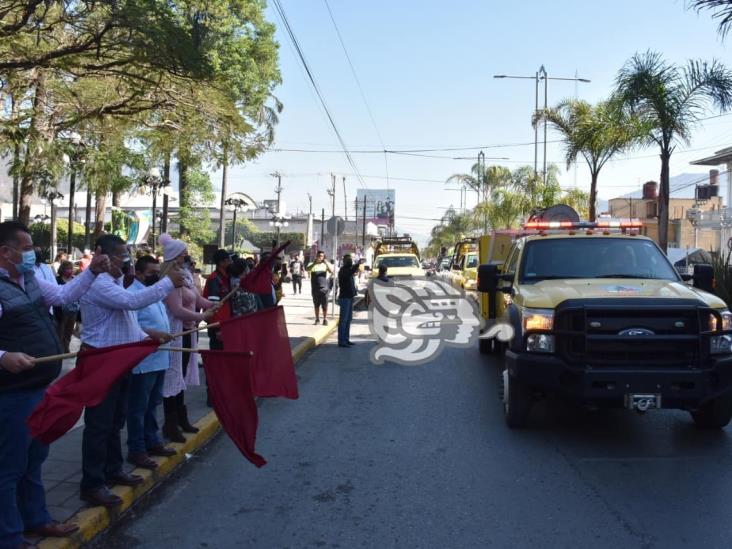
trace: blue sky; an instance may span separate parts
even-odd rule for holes
[[[614,0],[610,2],[571,0],[512,2],[455,0],[451,2],[405,0],[329,1],[387,149],[467,147],[533,142],[530,118],[534,101],[533,81],[492,79],[493,74],[533,75],[542,63],[551,76],[589,78],[592,83],[549,82],[549,104],[574,95],[593,102],[609,95],[618,69],[637,51],[649,49],[661,52],[667,60],[680,63],[690,58],[719,59],[730,63],[727,45],[720,40],[710,14],[688,11],[683,0]],[[352,149],[383,149],[352,76],[323,0],[281,0],[345,142]],[[289,211],[308,209],[307,193],[312,193],[315,212],[330,205],[326,191],[331,171],[340,175],[336,213],[343,216],[344,208],[340,174],[346,174],[348,201],[352,205],[359,182],[342,154],[281,152],[268,152],[252,163],[231,169],[232,191],[248,192],[257,200],[273,197],[274,180],[266,175],[277,169],[283,174],[284,197]],[[459,192],[445,189],[444,180],[454,173],[467,171],[473,160],[452,160],[453,156],[475,158],[479,150],[434,153],[448,159],[388,155],[389,187],[396,189],[396,213],[398,230],[425,236],[447,206],[459,204]],[[338,149],[337,142],[271,5],[267,10],[268,18],[277,25],[283,83],[275,92],[285,105],[278,128],[275,148]],[[633,151],[607,166],[600,178],[600,197],[608,198],[636,190],[645,180],[658,178],[660,166],[655,148]],[[682,146],[672,159],[671,174],[706,170],[688,165],[689,161],[732,144],[732,116],[711,120],[699,126],[689,147]],[[367,188],[386,188],[385,161],[383,154],[353,154]],[[561,181],[564,188],[588,186],[588,173],[582,164],[566,172],[561,145],[549,144],[548,158],[562,167]],[[486,160],[511,167],[533,163],[533,145],[484,149],[486,157],[506,157],[510,160]]]

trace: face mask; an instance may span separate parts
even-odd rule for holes
[[[33,271],[35,266],[36,261],[35,250],[27,250],[29,251],[20,252],[22,257],[21,263],[14,265],[19,273],[28,273]]]
[[[144,284],[147,286],[151,286],[157,283],[160,279],[159,275],[157,274],[153,274],[155,275],[151,275],[144,278]]]

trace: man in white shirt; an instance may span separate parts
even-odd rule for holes
[[[62,352],[53,323],[45,312],[49,306],[66,304],[78,300],[94,282],[96,276],[109,268],[108,258],[101,253],[96,256],[85,273],[66,284],[60,286],[35,276],[34,269],[36,261],[32,239],[27,228],[16,221],[0,223],[0,547],[21,547],[25,542],[22,534],[27,530],[41,536],[68,536],[78,529],[76,525],[55,523],[48,512],[42,480],[42,465],[48,455],[48,447],[32,437],[25,421],[42,398],[47,387],[61,372],[61,361],[35,363],[34,358],[54,355]]]
[[[85,295],[80,300],[82,316],[84,320],[81,337],[82,348],[98,348],[140,341],[148,337],[139,325],[135,311],[162,300],[176,287],[182,286],[184,281],[183,273],[177,269],[155,284],[135,292],[129,292],[122,285],[123,275],[131,266],[131,259],[124,241],[117,236],[107,234],[97,240],[96,247],[110,257],[110,271],[99,276]],[[82,446],[82,464],[81,499],[92,504],[110,507],[118,505],[123,501],[108,489],[108,485],[117,484],[131,486],[139,485],[143,481],[142,477],[124,472],[120,435],[120,430],[124,427],[127,411],[129,374],[113,385],[106,397],[98,406],[85,408],[84,427]]]

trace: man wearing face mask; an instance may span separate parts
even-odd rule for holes
[[[32,239],[28,229],[18,222],[9,221],[0,224],[0,547],[21,547],[26,543],[22,532],[29,531],[44,536],[68,536],[79,528],[75,525],[58,523],[52,520],[47,510],[41,473],[42,465],[48,454],[48,446],[32,438],[26,423],[27,418],[43,397],[46,388],[61,372],[61,361],[35,364],[34,358],[58,354],[62,352],[55,328],[47,312],[49,306],[59,306],[76,301],[90,288],[96,276],[109,268],[108,258],[99,252],[85,273],[61,286],[39,279],[34,275],[35,257]]]
[[[98,276],[87,293],[81,299],[81,313],[84,320],[81,337],[82,349],[104,347],[140,341],[149,337],[140,326],[135,312],[163,299],[176,287],[183,286],[184,276],[177,267],[160,281],[137,292],[129,292],[122,287],[123,267],[128,271],[131,259],[124,241],[117,236],[108,234],[98,238],[96,248],[110,257],[110,271]],[[84,428],[82,446],[82,466],[81,499],[94,505],[117,506],[123,501],[108,489],[108,485],[136,486],[143,482],[142,477],[124,472],[121,447],[120,432],[125,423],[127,411],[129,376],[125,376],[113,385],[106,397],[99,405],[86,408],[84,416]]]
[[[163,400],[162,388],[165,378],[165,373],[170,363],[169,351],[161,350],[147,357],[132,370],[128,402],[127,425],[128,462],[138,467],[154,470],[159,465],[149,456],[160,456],[165,457],[175,455],[176,451],[163,445],[156,417],[156,410]],[[162,340],[170,339],[170,325],[165,305],[160,300],[137,311],[137,318],[141,328],[152,338]],[[160,264],[153,256],[146,255],[139,258],[135,264],[135,279],[129,287],[129,292],[138,292],[157,283],[160,279]]]
[[[352,258],[350,254],[346,254],[343,258],[342,265],[338,272],[339,294],[338,300],[340,309],[338,327],[338,343],[339,347],[347,347],[355,345],[350,339],[350,331],[353,308],[353,303],[357,290],[354,277],[358,274],[359,266],[353,264]]]

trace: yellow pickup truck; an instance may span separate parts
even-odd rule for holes
[[[538,221],[526,223],[523,234],[513,240],[505,262],[480,264],[478,271],[478,289],[491,305],[489,317],[510,327],[514,337],[505,343],[494,340],[494,349],[505,358],[501,375],[504,416],[509,428],[525,427],[534,401],[552,394],[591,407],[623,407],[642,413],[655,408],[686,409],[699,427],[722,428],[732,420],[732,315],[723,300],[712,294],[713,271],[710,265],[696,265],[694,275],[680,275],[654,241],[638,234],[640,224],[637,220],[566,221]]]

